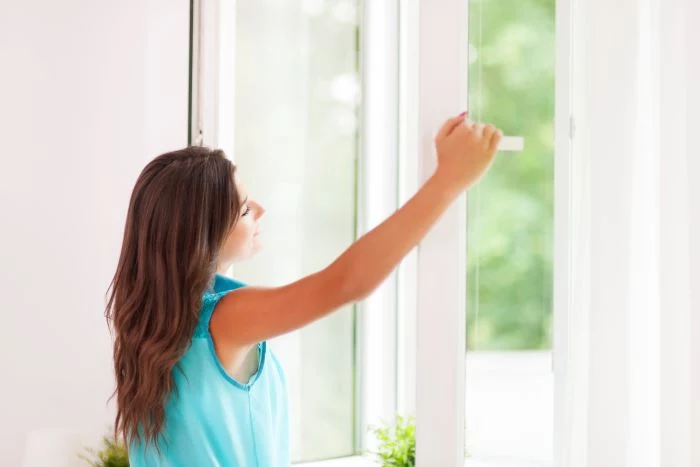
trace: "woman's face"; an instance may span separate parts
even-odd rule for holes
[[[249,258],[255,255],[261,248],[261,243],[259,237],[259,221],[266,211],[261,205],[248,197],[248,193],[239,182],[237,185],[242,203],[240,207],[239,220],[231,231],[227,239],[221,252],[221,267],[228,268],[231,263]]]

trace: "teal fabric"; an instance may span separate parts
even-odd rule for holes
[[[263,341],[258,347],[259,357],[258,371],[247,384],[242,384],[230,377],[221,365],[216,355],[209,327],[209,321],[219,300],[227,293],[243,286],[241,283],[217,274],[212,288],[203,297],[199,321],[189,348],[173,372],[176,390],[166,407],[166,418],[163,438],[159,443],[160,453],[152,446],[147,446],[134,440],[129,447],[130,467],[286,467],[290,465],[288,403],[285,377],[279,362]]]

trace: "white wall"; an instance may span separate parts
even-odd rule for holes
[[[59,428],[100,435],[112,421],[113,407],[106,404],[113,388],[110,340],[103,317],[104,297],[118,257],[125,213],[132,184],[145,163],[157,153],[184,146],[187,140],[189,0],[29,0],[15,1],[3,0],[0,9],[0,466],[20,466],[27,433],[36,429]]]

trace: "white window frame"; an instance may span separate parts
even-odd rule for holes
[[[466,197],[462,196],[440,221],[417,250],[410,254],[393,277],[360,306],[358,325],[358,431],[358,453],[373,447],[366,426],[399,413],[417,415],[417,466],[464,466],[465,391]],[[358,235],[366,232],[410,198],[435,168],[433,134],[446,117],[467,109],[468,71],[468,0],[362,1],[362,54],[363,102]],[[235,127],[233,85],[235,77],[235,3],[222,0],[193,0],[192,143],[220,147],[233,157],[234,135],[218,129]],[[569,295],[569,156],[571,132],[570,77],[571,0],[556,0],[556,59],[555,230],[554,279],[555,465],[561,454],[558,450],[564,419]],[[365,455],[297,465],[321,467],[350,467],[374,465]],[[517,150],[523,142],[515,138],[505,140],[502,150]]]
[[[399,163],[398,125],[399,105],[399,48],[399,0],[361,1],[361,48],[362,112],[361,127],[359,215],[358,236],[362,235],[378,225],[398,208],[397,180]],[[367,431],[368,427],[393,418],[397,411],[398,369],[400,365],[397,350],[397,301],[398,275],[393,273],[373,294],[359,306],[358,323],[358,357],[360,372],[358,376],[360,416],[358,426],[359,451],[376,448]]]
[[[416,464],[422,466],[462,467],[465,462],[464,448],[465,432],[466,258],[466,196],[463,195],[445,214],[420,245],[417,260],[417,292],[416,375]],[[409,32],[413,27],[418,38],[417,92],[409,92],[417,97],[416,114],[412,118],[417,119],[418,176],[421,183],[433,174],[436,164],[434,149],[434,135],[447,116],[455,115],[467,109],[468,87],[468,0],[431,0],[418,2],[417,7],[410,4],[407,17]]]
[[[556,48],[555,87],[555,180],[554,213],[553,322],[553,368],[554,376],[553,465],[566,467],[567,457],[563,451],[566,442],[563,438],[568,417],[566,411],[567,379],[567,364],[569,349],[569,324],[571,289],[571,234],[572,230],[570,218],[571,188],[571,152],[575,129],[572,102],[572,39],[574,24],[574,13],[571,0],[556,0],[555,8],[556,20],[555,32]]]

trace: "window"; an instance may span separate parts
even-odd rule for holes
[[[565,320],[553,327],[554,291],[559,290],[558,305],[565,301],[565,271],[561,270],[555,287],[553,269],[566,254],[565,243],[559,242],[556,260],[554,248],[554,175],[555,67],[562,78],[557,84],[557,122],[567,121],[568,30],[567,1],[557,2],[559,41],[555,44],[555,1],[497,2],[486,0],[437,0],[403,5],[406,49],[420,54],[419,60],[404,52],[407,72],[403,77],[407,125],[402,138],[418,142],[406,145],[405,163],[418,162],[416,186],[431,173],[434,162],[431,138],[443,117],[469,108],[472,119],[496,123],[506,134],[497,163],[478,187],[470,191],[463,204],[448,212],[420,247],[415,268],[404,281],[414,284],[417,319],[416,340],[415,406],[417,418],[418,463],[455,466],[465,464],[474,467],[488,466],[551,465],[554,409],[553,341],[564,342]],[[557,223],[560,227],[565,209],[566,180],[557,173]],[[557,125],[557,150],[565,149],[569,126]],[[463,355],[449,351],[455,348],[468,349]],[[440,387],[441,398],[434,398],[435,387]],[[419,154],[410,154],[415,145]]]
[[[272,343],[287,369],[292,406],[292,443],[295,462],[357,455],[372,445],[366,427],[397,412],[417,417],[418,464],[452,467],[465,465],[465,439],[468,467],[551,465],[553,402],[552,347],[563,327],[552,328],[553,290],[561,290],[564,276],[553,286],[554,252],[554,0],[435,0],[421,2],[338,0],[271,0],[233,3],[220,0],[194,1],[198,42],[192,44],[196,65],[193,77],[193,134],[207,144],[223,147],[234,158],[249,192],[269,211],[263,223],[265,250],[255,259],[235,267],[234,275],[248,282],[271,285],[285,283],[326,266],[360,234],[370,229],[413,195],[434,168],[433,135],[445,117],[469,108],[473,119],[497,123],[507,133],[497,163],[479,186],[449,210],[418,249],[406,259],[395,275],[370,299]],[[565,58],[562,42],[556,52]],[[558,200],[558,218],[564,205]]]
[[[469,107],[473,120],[496,123],[507,135],[517,135],[525,141],[522,150],[501,153],[486,177],[469,193],[467,223],[467,282],[466,445],[470,458],[466,465],[482,465],[485,460],[506,462],[510,465],[551,465],[553,430],[552,320],[553,284],[554,173],[555,19],[554,0],[469,0]]]
[[[251,260],[234,265],[232,274],[245,282],[260,285],[282,285],[327,266],[356,238],[358,203],[357,203],[360,93],[359,60],[359,13],[357,0],[270,0],[249,2],[196,2],[201,27],[200,66],[204,68],[201,92],[205,101],[212,82],[217,82],[214,117],[202,123],[203,142],[223,147],[238,167],[238,174],[250,195],[268,210],[262,222],[263,251]],[[294,461],[310,461],[356,454],[357,439],[356,354],[356,315],[354,307],[348,307],[299,331],[273,340],[270,345],[284,365],[289,385],[291,413],[292,455]]]
[[[235,267],[235,275],[252,283],[277,285],[289,282],[327,266],[355,237],[357,205],[356,200],[359,85],[357,37],[358,23],[357,1],[353,0],[329,1],[285,1],[237,2],[236,27],[235,124],[235,161],[249,190],[268,210],[263,237],[265,250],[255,259]],[[353,454],[355,450],[355,316],[352,306],[297,332],[277,339],[271,344],[285,366],[290,386],[293,460],[312,460]]]

